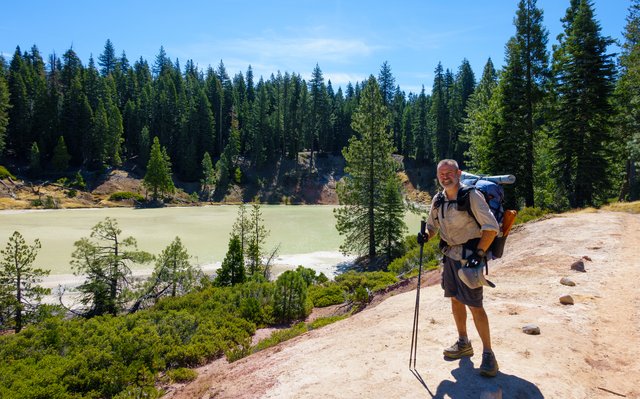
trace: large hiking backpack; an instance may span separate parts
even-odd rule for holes
[[[503,255],[507,237],[515,219],[517,212],[514,210],[504,210],[504,190],[501,184],[511,184],[516,180],[512,175],[483,177],[463,172],[461,179],[462,186],[458,191],[456,202],[458,211],[465,211],[475,220],[480,228],[480,224],[470,208],[469,192],[474,189],[478,190],[483,196],[500,227],[500,230],[491,245],[489,249],[492,258],[499,258]],[[444,193],[440,192],[434,199],[438,208],[438,202],[444,202]]]

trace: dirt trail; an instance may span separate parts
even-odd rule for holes
[[[640,398],[640,365],[638,345],[640,341],[640,290],[637,283],[640,270],[640,215],[606,212],[583,212],[563,215],[525,225],[511,235],[505,257],[491,263],[490,278],[498,287],[485,290],[485,304],[490,320],[494,350],[500,365],[500,372],[496,378],[487,379],[478,375],[481,345],[469,314],[469,333],[476,352],[474,357],[458,361],[445,361],[441,350],[455,341],[455,330],[448,303],[438,284],[422,289],[417,372],[412,374],[408,366],[409,350],[416,291],[399,294],[350,318],[309,333],[231,364],[221,360],[201,368],[198,380],[165,396],[169,398],[444,398]],[[541,335],[525,335],[521,328],[528,323],[538,324]],[[570,270],[570,264],[584,257],[586,273]],[[559,296],[570,294],[576,300],[574,305],[560,305]],[[573,287],[560,285],[561,277],[569,277],[577,284]]]

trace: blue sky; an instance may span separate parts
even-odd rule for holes
[[[130,62],[142,57],[152,64],[162,45],[171,60],[179,59],[181,66],[190,58],[203,70],[212,65],[215,69],[222,60],[230,76],[243,72],[251,65],[257,80],[261,75],[267,80],[272,73],[296,72],[308,79],[316,64],[320,66],[326,81],[331,80],[335,89],[366,79],[371,74],[377,75],[384,61],[388,62],[398,85],[406,92],[419,92],[423,84],[428,92],[433,82],[433,72],[438,62],[455,72],[464,58],[468,59],[478,79],[488,58],[498,67],[503,66],[505,42],[515,33],[513,22],[518,0],[404,0],[386,1],[336,0],[314,1],[303,0],[241,1],[224,0],[208,1],[123,1],[55,1],[33,0],[29,1],[4,1],[0,18],[0,52],[8,63],[18,44],[24,52],[36,44],[43,56],[54,53],[61,55],[72,46],[86,66],[92,53],[96,61],[108,38],[112,41],[119,56],[124,50]],[[594,8],[603,33],[621,41],[630,0],[594,0]],[[537,5],[544,10],[544,20],[549,33],[549,47],[556,42],[556,37],[562,30],[560,19],[564,16],[570,0],[538,0]],[[618,52],[618,47],[612,46],[611,51]]]

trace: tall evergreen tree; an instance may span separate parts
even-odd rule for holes
[[[334,213],[337,220],[336,227],[340,235],[346,236],[341,248],[342,252],[359,254],[367,253],[371,261],[373,261],[381,244],[381,238],[376,235],[376,226],[380,223],[376,209],[380,206],[385,183],[395,175],[394,162],[392,158],[393,146],[387,130],[388,120],[388,111],[383,103],[375,76],[371,75],[363,91],[361,101],[353,116],[352,127],[360,136],[349,139],[349,145],[342,151],[346,161],[345,171],[347,175],[338,189],[339,200],[343,206],[335,209]]]
[[[462,168],[466,168],[466,160],[464,155],[468,148],[466,143],[462,139],[464,128],[464,122],[467,117],[466,108],[470,97],[474,91],[475,87],[475,77],[468,60],[464,59],[457,72],[449,101],[450,125],[452,149],[451,150],[452,158],[457,160]]]
[[[620,152],[625,163],[623,180],[620,188],[619,199],[632,201],[640,199],[640,180],[637,175],[640,161],[640,0],[632,0],[627,18],[627,22],[624,33],[625,41],[622,45],[622,53],[619,59],[621,73],[616,88],[616,101],[618,120],[618,130],[616,135],[621,146]]]
[[[208,152],[205,152],[202,162],[202,178],[200,182],[200,190],[202,199],[208,201],[211,199],[211,195],[213,190],[217,183],[216,172],[214,167],[210,156]]]
[[[118,61],[116,56],[115,49],[110,39],[107,39],[104,48],[103,52],[98,58],[98,63],[101,68],[100,72],[102,76],[106,76],[115,72],[118,64]]]
[[[493,152],[490,150],[494,143],[494,139],[493,134],[495,130],[496,116],[494,110],[491,106],[491,101],[498,82],[497,73],[490,57],[484,67],[482,76],[480,81],[474,92],[469,99],[466,110],[467,116],[464,126],[464,132],[462,139],[470,146],[465,155],[468,160],[468,167],[473,170],[483,173],[491,171],[494,166],[493,161]]]
[[[517,118],[523,121],[523,130],[512,130],[511,134],[517,135],[517,153],[512,153],[512,158],[519,161],[512,167],[521,166],[513,171],[517,176],[516,197],[523,199],[526,206],[534,206],[534,181],[535,149],[540,133],[542,120],[541,109],[544,98],[544,88],[549,78],[548,56],[547,51],[548,33],[543,24],[543,11],[536,7],[536,0],[520,0],[514,23],[516,27],[515,44],[513,58],[518,58],[519,70],[512,70],[505,76],[515,80],[524,87],[517,89],[517,97],[508,94],[504,97],[505,101],[520,103],[511,107],[511,111],[505,118]],[[521,72],[523,76],[512,76]]]
[[[450,149],[449,120],[447,98],[447,91],[445,79],[445,73],[440,62],[435,71],[434,83],[432,88],[431,105],[429,112],[429,118],[433,127],[433,146],[436,159],[441,159],[450,158]]]
[[[239,237],[236,235],[232,235],[229,243],[228,250],[220,268],[217,272],[215,283],[218,286],[231,286],[245,282],[246,277],[243,253]]]
[[[385,106],[390,107],[393,102],[395,91],[395,79],[391,71],[391,67],[386,60],[382,65],[379,74],[378,78],[378,82],[383,102]]]
[[[0,73],[0,160],[2,158],[6,144],[6,139],[7,127],[9,123],[9,109],[11,106],[9,100],[9,92],[7,84],[5,79],[2,73]],[[0,62],[4,62],[4,60],[0,59]]]
[[[405,208],[402,193],[402,185],[398,177],[394,176],[386,181],[382,190],[380,205],[376,210],[379,215],[379,224],[375,227],[379,230],[377,233],[381,240],[380,245],[386,257],[388,264],[398,255],[404,241],[404,237],[407,227],[404,221]]]
[[[607,54],[607,46],[613,43],[611,38],[602,36],[600,25],[594,18],[592,3],[588,0],[572,0],[563,20],[564,31],[559,37],[559,44],[554,48],[553,63],[555,105],[552,129],[556,142],[555,150],[557,159],[556,168],[560,183],[572,207],[580,207],[597,204],[610,195],[611,184],[608,173],[612,138],[610,118],[612,114],[611,97],[614,87],[614,78],[615,70],[611,54]]]
[[[236,219],[232,227],[232,235],[237,236],[240,241],[241,249],[244,256],[247,257],[248,255],[249,236],[251,231],[251,221],[245,203],[241,203],[239,206]]]
[[[249,274],[254,275],[261,271],[264,246],[267,238],[270,232],[265,228],[260,204],[256,198],[252,204],[251,211],[249,216],[248,235],[248,243],[246,251],[249,265]]]
[[[20,332],[25,324],[37,310],[43,295],[49,294],[51,290],[37,285],[44,277],[49,275],[49,271],[33,267],[33,263],[41,246],[40,242],[37,238],[33,245],[29,246],[19,232],[15,231],[10,238],[4,250],[0,251],[2,258],[0,262],[0,303],[3,309],[1,313],[11,313],[11,324],[2,326],[3,328],[14,327],[16,332]],[[0,322],[3,316],[0,315]],[[4,297],[3,293],[8,295]]]
[[[143,185],[152,191],[152,196],[154,201],[158,199],[158,194],[173,193],[175,187],[171,175],[171,163],[165,149],[161,147],[157,136],[155,135],[151,149],[149,161],[147,165],[147,171],[143,180]]]
[[[55,148],[54,147],[53,156],[51,162],[54,172],[63,172],[68,168],[70,159],[71,158],[67,150],[66,144],[63,136],[59,136],[58,141]]]

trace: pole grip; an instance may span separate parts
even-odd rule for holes
[[[425,220],[421,220],[420,231],[420,233],[424,235],[426,231],[426,222]]]

